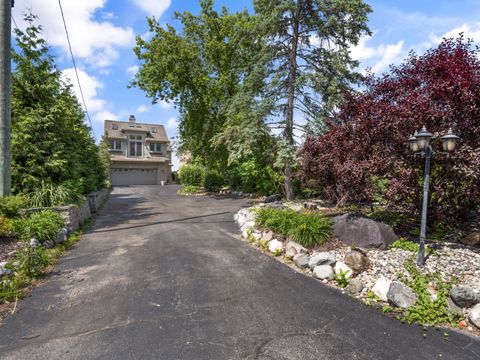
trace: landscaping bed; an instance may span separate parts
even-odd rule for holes
[[[403,237],[398,240],[392,229],[376,220],[341,213],[337,208],[324,211],[307,211],[308,204],[289,203],[287,207],[280,202],[269,204],[260,204],[254,207],[240,210],[235,216],[242,232],[242,237],[252,244],[294,268],[327,284],[339,288],[345,293],[368,305],[377,307],[385,313],[407,322],[461,329],[480,336],[480,248],[447,241],[436,243],[435,247],[427,248],[427,260],[424,267],[418,268],[415,264],[417,244]],[[348,242],[349,238],[342,231],[342,220],[350,225],[357,220],[362,228],[371,230],[372,239],[377,247],[359,246]],[[362,239],[362,230],[358,227],[350,237]],[[319,232],[318,224],[331,224]],[[302,236],[298,236],[298,230],[304,227]]]

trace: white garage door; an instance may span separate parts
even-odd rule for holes
[[[118,168],[114,168],[110,170],[110,177],[112,185],[157,185],[157,169],[136,169]]]

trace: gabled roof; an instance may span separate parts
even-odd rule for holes
[[[111,138],[126,139],[125,131],[142,132],[148,133],[146,139],[155,141],[169,142],[165,129],[163,125],[133,122],[109,120],[105,120],[104,125],[104,130],[105,134],[108,133],[108,137]],[[116,129],[112,129],[112,124],[115,124],[119,127]],[[129,126],[133,123],[133,127]],[[157,129],[155,133],[153,129]]]

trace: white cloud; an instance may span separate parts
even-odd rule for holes
[[[471,39],[476,42],[480,42],[480,22],[475,24],[464,24],[445,33],[441,37],[431,36],[431,39],[437,43],[440,43],[443,38],[458,38],[460,33],[462,33],[466,39]]]
[[[139,68],[139,66],[137,65],[133,65],[129,67],[126,70],[127,73],[133,76],[134,75],[138,72]]]
[[[374,73],[378,73],[386,69],[389,65],[397,62],[403,54],[403,48],[404,42],[403,40],[399,41],[395,44],[380,44],[379,46],[373,47],[368,46],[367,42],[372,38],[370,37],[362,37],[360,40],[358,45],[351,48],[351,54],[352,58],[361,61],[369,60],[369,62],[373,62],[372,70]]]
[[[162,15],[165,10],[170,6],[171,2],[171,0],[134,0],[134,3],[140,8],[145,11],[148,15],[152,15],[158,18]]]
[[[114,113],[107,110],[103,110],[96,113],[93,118],[94,121],[103,124],[104,120],[117,120],[121,121],[122,117],[117,114]]]
[[[174,118],[169,118],[166,124],[166,127],[169,128],[176,128],[178,125],[178,123],[176,119]]]
[[[171,109],[173,106],[173,104],[169,102],[162,100],[161,99],[158,103],[161,108],[164,109]]]
[[[143,113],[144,113],[151,109],[152,108],[146,105],[141,105],[137,108],[136,112]]]
[[[111,65],[119,56],[117,48],[124,47],[131,47],[134,42],[134,33],[131,27],[119,27],[108,21],[110,15],[98,22],[94,17],[95,12],[103,9],[107,0],[91,0],[73,1],[69,0],[62,3],[66,22],[73,50],[74,56],[85,61],[95,67],[102,67]],[[22,14],[30,10],[39,17],[38,21],[43,27],[43,33],[49,45],[61,47],[66,54],[68,54],[68,45],[57,0],[29,0],[21,3],[17,3],[14,9],[14,15],[20,28],[25,28]]]
[[[98,90],[102,88],[103,84],[96,78],[87,74],[84,70],[78,69],[78,73],[84,96],[88,111],[93,113],[103,110],[106,104],[106,101],[98,98],[97,97]],[[72,84],[74,92],[80,102],[82,100],[81,95],[74,69],[72,68],[67,68],[62,71],[62,75]]]

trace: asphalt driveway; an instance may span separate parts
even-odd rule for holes
[[[18,312],[8,318],[0,330],[0,359],[7,359],[244,359],[456,359],[480,359],[480,341],[453,332],[445,339],[442,331],[428,330],[425,337],[419,327],[405,325],[343,295],[338,291],[302,275],[235,238],[238,231],[232,215],[249,201],[211,197],[176,197],[177,186],[139,186],[117,188],[98,217],[93,227],[62,260],[53,275],[20,304]]]

